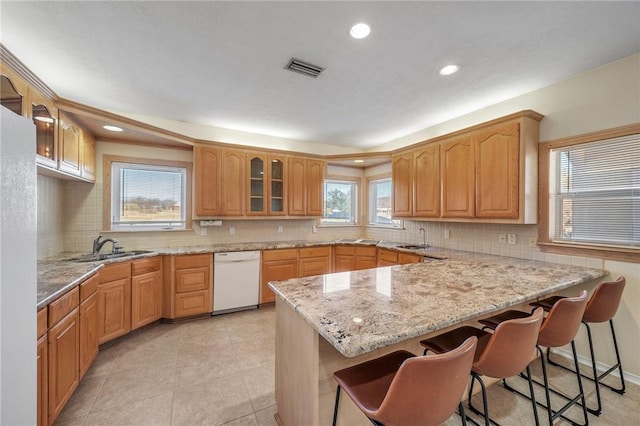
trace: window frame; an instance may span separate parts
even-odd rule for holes
[[[598,244],[554,241],[550,237],[551,223],[549,207],[550,172],[549,168],[550,154],[551,150],[564,147],[605,140],[640,133],[640,123],[618,127],[545,142],[540,143],[539,148],[538,168],[539,174],[538,201],[539,205],[538,232],[538,245],[541,251],[551,253],[578,256],[600,257],[606,260],[614,260],[635,263],[640,263],[640,249],[608,246]]]
[[[175,161],[167,160],[108,155],[103,155],[103,220],[102,226],[103,232],[165,232],[188,231],[192,231],[192,179],[193,171],[191,162]],[[185,223],[184,228],[177,228],[167,229],[160,227],[147,226],[143,227],[133,225],[129,228],[125,229],[112,227],[111,214],[113,194],[112,187],[112,169],[113,163],[128,163],[134,165],[138,165],[154,167],[173,167],[185,169]]]
[[[377,228],[400,229],[404,229],[404,221],[400,219],[390,219],[393,221],[397,221],[397,223],[390,224],[370,223],[370,209],[372,201],[370,188],[372,182],[376,181],[387,180],[391,183],[391,201],[393,204],[393,190],[392,173],[386,173],[384,174],[368,176],[366,179],[366,218],[365,225],[368,226]],[[393,209],[393,205],[391,208]]]
[[[362,207],[361,204],[362,197],[361,195],[362,191],[361,178],[356,176],[336,175],[326,175],[323,180],[322,189],[323,215],[317,221],[317,227],[347,227],[360,226],[361,222]],[[352,208],[355,207],[356,211],[353,216],[354,220],[353,223],[341,223],[333,224],[322,222],[325,218],[324,214],[326,207],[324,193],[325,195],[325,186],[327,181],[331,181],[341,183],[341,182],[346,183],[355,184],[356,192],[355,200],[352,200]]]

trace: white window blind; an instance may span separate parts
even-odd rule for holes
[[[555,241],[640,248],[640,134],[554,149],[550,153],[550,185],[549,204],[550,238]]]
[[[112,177],[111,230],[143,230],[184,229],[186,221],[186,169],[181,167],[113,162],[112,167]]]

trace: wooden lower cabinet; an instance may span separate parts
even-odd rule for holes
[[[322,246],[320,247],[299,248],[298,277],[304,277],[316,275],[326,274],[331,272],[331,246]]]
[[[393,250],[378,248],[378,259],[377,266],[381,267],[397,265],[398,263],[398,252]]]
[[[162,317],[163,288],[162,267],[162,258],[158,256],[131,261],[131,267],[132,281],[131,286],[132,290],[131,305],[131,328],[133,330],[158,320]]]
[[[275,302],[275,295],[268,285],[269,281],[285,280],[298,277],[298,249],[276,249],[262,251],[261,283],[260,294],[260,304]]]
[[[37,350],[37,426],[48,426],[48,344],[47,321],[47,308],[45,307],[38,311],[37,316],[37,327],[38,331]]]
[[[352,271],[356,269],[355,259],[355,247],[347,245],[341,245],[334,247],[334,253],[333,272],[339,272]]]
[[[99,315],[98,292],[94,290],[85,300],[81,302],[79,311],[80,331],[79,356],[79,364],[80,378],[82,378],[98,354],[99,339],[98,332]],[[97,276],[93,279],[98,280]]]
[[[198,254],[194,255],[165,256],[163,262],[164,285],[161,315],[166,318],[174,319],[211,313],[213,308],[212,291],[213,291],[212,282],[213,258],[211,254]]]
[[[356,257],[355,264],[355,269],[357,270],[368,269],[377,267],[377,247],[373,246],[368,246],[360,247],[356,246],[355,253]]]
[[[102,344],[128,333],[131,329],[131,266],[130,262],[107,265],[100,271],[99,300],[99,343]]]
[[[76,388],[79,382],[79,310],[77,306],[66,316],[49,329],[48,336],[48,410],[49,424],[53,423]]]
[[[402,265],[405,264],[418,263],[422,262],[423,257],[419,255],[409,253],[399,252],[398,255],[398,264]]]

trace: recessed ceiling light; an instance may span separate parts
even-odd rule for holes
[[[352,161],[355,163],[362,163],[365,161],[361,159],[357,159]]]
[[[103,125],[102,127],[106,130],[114,132],[121,132],[124,130],[121,128],[116,126],[110,125]]]
[[[353,38],[358,39],[362,39],[367,37],[370,33],[370,28],[367,24],[363,23],[357,23],[351,27],[349,33]]]
[[[460,70],[460,66],[456,64],[452,64],[442,67],[438,72],[442,75],[450,75],[455,73]]]

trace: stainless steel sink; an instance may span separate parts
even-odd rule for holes
[[[77,262],[93,262],[112,259],[117,258],[129,257],[144,254],[150,253],[153,251],[141,250],[135,250],[133,251],[129,251],[118,253],[89,254],[67,259],[68,261]]]
[[[428,249],[429,247],[430,246],[416,245],[398,245],[397,248],[408,249],[414,250],[423,249]]]

